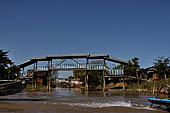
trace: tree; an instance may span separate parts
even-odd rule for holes
[[[159,76],[161,78],[167,78],[165,77],[170,76],[170,66],[169,68],[170,64],[170,60],[169,59],[170,57],[167,58],[163,57],[157,57],[159,58],[155,59],[154,66],[156,68],[156,72]]]
[[[0,49],[0,65],[4,67],[8,67],[9,63],[10,65],[13,64],[12,59],[11,61],[8,57],[8,51],[5,51],[4,53],[3,49]]]
[[[0,49],[0,79],[16,79],[19,74],[20,70],[20,68],[15,65],[14,64],[8,57],[8,52],[10,51],[3,51],[3,49]]]
[[[88,76],[89,76],[88,78],[88,82],[89,88],[93,88],[94,90],[97,86],[101,86],[103,82],[102,81],[103,77],[102,79],[103,71],[90,71],[92,70],[88,71]],[[79,78],[81,82],[82,81],[84,84],[84,76],[86,72],[85,70],[74,70],[73,73],[75,78]],[[103,62],[100,60],[94,60],[96,61],[91,61],[90,64],[97,64],[101,65]],[[91,69],[92,68],[96,68],[97,65],[92,65]]]
[[[139,62],[139,58],[135,57],[133,58],[132,59],[128,61],[128,65],[126,66],[125,67],[125,75],[128,76],[133,76],[138,78],[137,74],[138,76],[137,72],[140,71],[140,66],[138,60]]]
[[[79,78],[81,82],[82,81],[84,84],[84,79],[85,71],[83,70],[75,70],[74,69],[73,74],[75,78]]]
[[[8,67],[7,72],[8,70],[8,79],[13,79],[11,80],[16,79],[18,78],[16,77],[19,77],[20,72],[20,68],[17,66],[13,64],[14,65],[10,65],[12,66]]]
[[[8,66],[13,64],[12,59],[11,61],[8,57],[8,51],[3,51],[3,49],[0,49],[0,79],[6,79],[8,75],[8,71],[7,68],[10,67]]]

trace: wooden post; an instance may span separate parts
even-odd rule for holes
[[[85,79],[85,91],[86,91],[90,90],[88,88],[88,57],[86,60],[86,66]]]
[[[87,80],[86,75],[86,71],[84,76],[85,86],[85,92],[87,89],[86,88]]]
[[[33,64],[33,68],[32,81],[32,90],[34,88],[34,84],[33,81],[34,83],[35,73],[35,63]]]
[[[140,92],[141,91],[140,87],[139,74],[138,73],[139,69],[137,69],[136,72],[137,77],[137,81],[138,91]]]
[[[153,80],[153,94],[155,94],[155,80]]]
[[[87,70],[86,82],[86,91],[90,90],[89,89],[88,82],[88,72]]]
[[[47,88],[49,92],[50,90],[50,86],[51,86],[50,82],[52,82],[50,80],[51,72],[50,68],[51,64],[51,60],[49,60],[48,63],[48,71],[47,84]]]
[[[51,71],[52,65],[52,60],[51,58],[50,65],[50,78],[49,89],[50,87],[49,91],[51,89],[52,79],[52,69]]]
[[[51,71],[52,65],[52,58],[50,61],[49,74],[49,92],[51,90],[52,78],[52,69]]]
[[[125,69],[123,64],[123,90],[125,90]]]
[[[105,73],[104,69],[105,65],[105,59],[103,59],[103,91],[105,91],[105,84],[106,86],[105,79]]]
[[[21,72],[19,78],[18,78],[19,80],[21,76],[23,76],[24,76],[24,66],[22,69],[22,75],[21,74]]]
[[[35,88],[37,88],[37,61],[35,64],[35,73],[34,71],[35,79]]]

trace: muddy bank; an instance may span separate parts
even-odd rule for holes
[[[93,91],[85,92],[78,88],[72,88],[74,89],[66,88],[58,88],[54,89],[50,92],[45,91],[25,92],[19,93],[14,95],[4,96],[0,97],[0,112],[5,113],[137,113],[166,113],[166,110],[159,109],[155,106],[154,108],[149,108],[150,104],[152,104],[147,101],[147,98],[153,97],[153,95],[149,93],[128,92],[116,91],[112,92],[106,91],[108,92],[98,91]],[[163,109],[165,109],[164,106]]]
[[[5,113],[38,113],[126,113],[124,112],[129,113],[164,113],[161,111],[150,110],[144,109],[140,109],[125,107],[110,107],[100,108],[82,107],[69,105],[63,104],[52,103],[40,102],[0,102],[0,112]]]

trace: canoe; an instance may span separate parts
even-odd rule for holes
[[[157,104],[161,105],[170,106],[170,99],[166,99],[154,98],[148,98],[148,101],[152,103],[153,104]]]
[[[0,80],[0,96],[2,96],[14,94],[21,92],[26,86],[26,83],[24,81],[18,80],[17,81],[11,80]]]

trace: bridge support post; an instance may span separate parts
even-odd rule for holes
[[[123,67],[123,90],[125,90],[125,73],[124,68],[125,70],[124,64]]]
[[[35,64],[35,73],[34,71],[35,79],[35,88],[37,88],[37,61]]]
[[[88,91],[88,75],[86,71],[85,80],[85,91]]]
[[[105,81],[105,77],[103,77],[103,91],[105,91],[105,86],[106,88],[105,83],[106,85]]]
[[[34,63],[33,70],[32,83],[32,89],[35,88],[36,88],[36,75],[37,67],[37,63],[38,62]],[[34,83],[34,84],[33,85],[33,83]]]
[[[106,84],[105,81],[105,69],[104,71],[105,65],[105,59],[103,59],[103,91],[105,91]]]
[[[89,62],[87,57],[86,62],[86,66],[85,79],[85,91],[86,91],[90,90],[88,88],[88,62]]]
[[[49,60],[48,63],[48,71],[47,84],[47,90],[50,91],[51,89],[51,71],[50,67],[52,67],[52,60]]]

